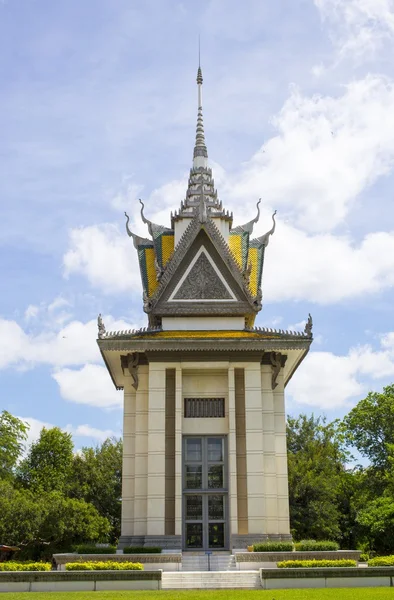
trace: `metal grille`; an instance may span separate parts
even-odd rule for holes
[[[184,398],[184,416],[187,418],[221,418],[225,417],[225,398]]]

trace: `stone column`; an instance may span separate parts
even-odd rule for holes
[[[164,364],[151,362],[149,366],[149,398],[148,421],[148,452],[147,505],[147,536],[160,536],[165,535],[165,405],[166,383],[166,373]]]
[[[261,365],[262,395],[263,438],[264,466],[264,481],[265,503],[266,534],[279,534],[278,523],[277,481],[276,448],[276,437],[274,417],[274,395],[272,389],[272,367],[269,365]]]
[[[235,398],[235,388],[234,367],[230,366],[228,372],[228,410],[229,428],[228,441],[229,463],[229,472],[228,476],[229,482],[229,504],[230,526],[230,536],[238,534],[238,518],[237,495],[237,459],[236,436]]]
[[[135,408],[136,390],[132,387],[130,378],[125,386],[124,393],[123,439],[122,484],[122,499],[121,536],[130,536],[134,534],[134,479],[135,457]]]
[[[264,467],[263,446],[263,437],[262,432],[263,428],[261,382],[260,362],[248,363],[245,367],[245,409],[246,431],[246,454],[247,476],[248,504],[248,530],[249,534],[265,534],[265,513]]]
[[[148,434],[148,365],[143,365],[138,368],[138,375],[139,383],[136,395],[135,408],[135,472],[134,489],[135,493],[134,498],[134,536],[146,535],[147,501]]]
[[[182,536],[182,398],[183,394],[182,387],[182,369],[180,365],[176,365],[176,372],[175,407],[175,535]]]
[[[275,439],[276,472],[277,484],[278,529],[278,533],[284,536],[290,536],[289,504],[288,483],[287,456],[286,423],[284,386],[283,369],[281,369],[277,379],[277,386],[273,393],[274,415]]]

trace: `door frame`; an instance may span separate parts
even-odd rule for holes
[[[182,436],[182,550],[191,552],[218,551],[228,551],[230,544],[230,535],[229,494],[228,483],[229,479],[228,466],[228,444],[227,435],[220,434],[188,435],[187,434]],[[202,520],[195,520],[202,523],[203,546],[199,548],[187,548],[186,543],[186,497],[192,495],[203,495]],[[186,474],[186,440],[191,438],[198,438],[202,440],[202,475],[203,481],[201,489],[197,489],[185,488]],[[217,495],[223,496],[224,500],[224,544],[222,548],[209,548],[209,531],[208,496]],[[208,438],[222,439],[223,443],[223,488],[209,488],[203,484],[207,482],[208,463],[213,461],[208,461],[207,452],[207,443]]]

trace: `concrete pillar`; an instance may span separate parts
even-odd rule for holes
[[[125,385],[124,394],[123,436],[122,485],[122,505],[121,528],[121,535],[133,535],[134,531],[134,479],[135,457],[135,404],[136,394],[135,389],[131,386],[131,380]]]
[[[277,475],[276,454],[276,437],[274,417],[274,395],[272,389],[272,367],[269,365],[261,365],[262,399],[263,437],[264,465],[264,484],[265,506],[266,534],[279,534],[278,521]]]
[[[182,535],[182,408],[183,400],[182,377],[182,369],[180,365],[176,365],[175,402],[175,535]]]
[[[147,484],[148,454],[148,371],[149,369],[147,365],[141,365],[138,370],[139,385],[136,393],[135,408],[135,464],[134,489],[135,493],[134,498],[134,535],[146,535],[147,531],[146,523],[147,521]]]
[[[248,504],[248,530],[249,534],[266,534],[264,514],[266,514],[265,505],[264,474],[263,437],[262,433],[263,429],[261,378],[260,363],[248,363],[245,367],[245,410],[246,432],[246,454],[247,476]]]
[[[165,535],[165,410],[166,376],[165,365],[160,363],[153,363],[149,364],[149,398],[148,421],[148,455],[147,502],[147,535]]]
[[[277,482],[277,499],[278,521],[278,533],[285,535],[290,535],[289,505],[288,482],[287,455],[286,424],[284,386],[283,369],[281,369],[277,379],[277,386],[273,393],[274,415],[275,441],[276,474]]]
[[[230,530],[232,536],[238,534],[238,518],[237,495],[237,459],[236,436],[235,396],[235,388],[234,367],[230,367],[228,371],[228,408],[229,430],[228,438],[229,466],[229,473],[228,477],[229,481],[229,502]]]

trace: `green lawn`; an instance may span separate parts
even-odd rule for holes
[[[209,590],[201,591],[197,590],[171,591],[89,592],[56,592],[2,593],[0,597],[6,600],[51,600],[242,600],[246,597],[250,600],[367,600],[384,600],[389,599],[394,600],[394,588],[358,588],[356,589],[323,589],[301,590],[274,590],[270,591],[258,590]]]

